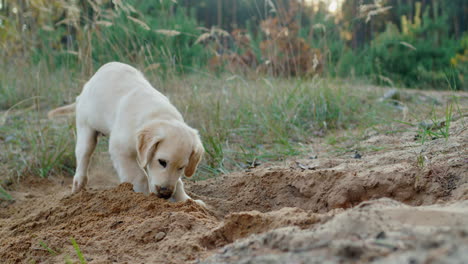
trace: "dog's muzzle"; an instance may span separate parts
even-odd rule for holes
[[[172,188],[157,186],[155,186],[156,194],[159,198],[167,199],[171,198],[172,194],[173,194],[173,190]]]

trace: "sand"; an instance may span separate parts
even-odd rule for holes
[[[466,263],[468,257],[468,146],[467,117],[462,117],[451,125],[451,137],[431,140],[422,145],[414,140],[415,131],[392,134],[372,133],[362,143],[362,147],[381,146],[383,150],[362,152],[360,159],[348,153],[332,155],[318,152],[318,157],[289,160],[283,163],[269,164],[203,181],[186,181],[189,194],[206,202],[209,208],[204,208],[193,202],[173,203],[155,197],[134,193],[130,184],[117,184],[112,168],[104,159],[95,163],[88,190],[71,195],[71,178],[57,177],[46,179],[28,178],[10,191],[16,202],[1,202],[0,207],[0,263],[63,263],[68,260],[78,262],[77,251],[72,247],[71,238],[75,239],[88,263],[341,263],[349,262],[408,263]],[[425,161],[423,165],[417,162],[417,155],[422,155]]]

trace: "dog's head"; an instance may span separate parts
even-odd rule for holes
[[[158,197],[167,199],[172,197],[178,181],[183,174],[190,178],[195,172],[197,167],[203,156],[204,149],[197,131],[191,128],[182,122],[174,121],[158,121],[146,126],[137,133],[137,149],[138,161],[142,169],[146,170],[148,178],[149,191],[156,194]]]

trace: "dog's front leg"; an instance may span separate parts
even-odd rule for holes
[[[133,188],[135,192],[141,192],[145,194],[149,194],[148,181],[146,177],[143,172],[138,165],[135,159],[127,155],[119,153],[111,152],[111,157],[115,168],[119,176],[120,182],[128,182],[133,184]]]
[[[184,185],[181,179],[179,179],[177,183],[175,193],[174,192],[173,198],[175,202],[185,201],[189,199],[193,199],[185,193]],[[193,200],[200,205],[204,207],[206,207],[206,204],[201,200]]]

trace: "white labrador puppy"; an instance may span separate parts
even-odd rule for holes
[[[96,146],[98,134],[109,135],[109,150],[113,163],[121,182],[132,182],[135,192],[154,193],[159,197],[176,201],[184,201],[191,198],[186,194],[181,177],[184,172],[188,178],[193,175],[202,157],[204,150],[198,132],[185,123],[182,116],[166,97],[155,89],[151,85],[138,70],[126,64],[115,62],[111,62],[101,67],[85,85],[82,92],[77,98],[75,103],[55,109],[49,112],[49,118],[71,112],[76,111],[77,141],[75,151],[77,166],[73,181],[73,193],[84,188],[87,182],[87,175],[90,158]],[[204,205],[203,201],[197,200],[198,203]]]

